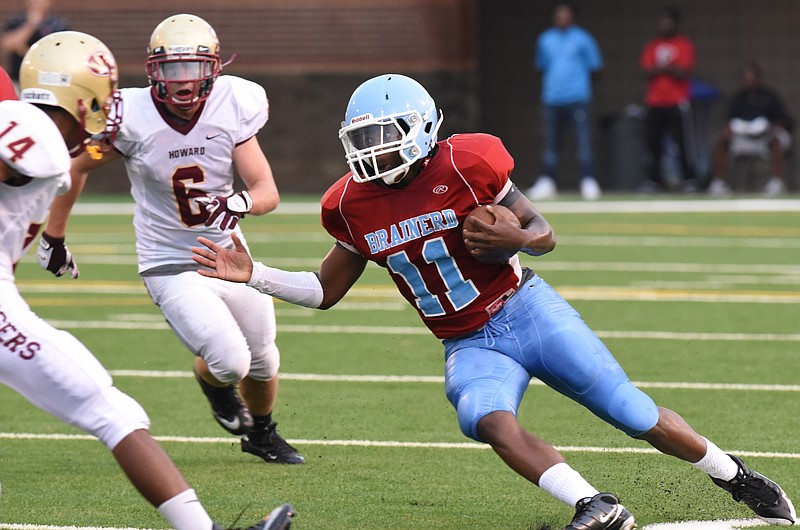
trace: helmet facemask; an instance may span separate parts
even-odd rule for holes
[[[146,67],[148,77],[152,85],[156,86],[155,97],[158,101],[182,107],[190,107],[208,98],[214,82],[220,74],[222,66],[219,56],[211,54],[195,53],[155,53],[147,60]],[[191,99],[177,99],[178,89],[180,85],[185,85],[180,90],[191,91]]]
[[[419,141],[421,136],[435,138],[438,127],[428,116],[421,116],[418,110],[374,118],[369,115],[353,119],[351,125],[344,125],[338,134],[345,150],[345,158],[352,172],[354,181],[361,183],[381,178],[386,185],[396,185],[407,176],[409,169],[415,162],[428,156],[431,146],[420,146]]]

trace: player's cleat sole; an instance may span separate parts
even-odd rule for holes
[[[195,377],[211,407],[213,416],[219,425],[232,434],[239,436],[248,433],[253,427],[254,422],[250,412],[238,394],[236,389],[233,385],[222,388],[213,386],[204,381],[196,372]]]
[[[241,447],[243,452],[252,454],[261,458],[266,462],[270,463],[289,464],[301,464],[305,463],[305,459],[300,455],[298,451],[281,437],[277,430],[277,424],[273,421],[263,432],[253,431],[241,437]]]
[[[291,526],[296,514],[291,504],[287,503],[279,506],[258,523],[243,530],[288,530]],[[215,523],[212,530],[226,530],[220,525]],[[228,530],[242,530],[235,528],[229,528]]]
[[[735,478],[727,481],[711,477],[712,481],[717,485],[730,493],[735,501],[745,503],[758,517],[771,524],[786,526],[796,524],[796,514],[795,509],[791,501],[782,489],[772,480],[750,469],[737,457],[733,455],[729,455],[740,468]]]
[[[571,523],[564,528],[564,530],[635,530],[637,527],[634,516],[625,508],[613,494],[607,493],[599,493],[593,497],[579,500],[576,506],[576,513]]]

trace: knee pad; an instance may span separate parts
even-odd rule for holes
[[[210,372],[217,380],[226,385],[236,384],[247,375],[250,370],[251,359],[248,350],[236,354],[218,355],[212,356],[208,355],[202,356],[208,365]]]
[[[109,450],[113,450],[117,444],[135,430],[144,429],[149,429],[150,423],[149,417],[141,405],[135,400],[115,387],[111,386],[104,389],[87,402],[74,413],[69,423],[97,437]]]
[[[618,385],[611,395],[607,407],[607,412],[613,424],[630,436],[635,437],[647,432],[656,425],[659,415],[657,406],[649,396],[629,382]]]
[[[465,436],[479,442],[483,442],[478,435],[477,430],[477,425],[480,419],[485,415],[482,411],[478,410],[477,404],[475,400],[470,400],[468,396],[463,396],[456,405],[457,416],[460,429]]]
[[[280,365],[280,354],[277,345],[273,342],[260,354],[253,354],[250,364],[248,376],[253,379],[259,381],[266,381],[275,377],[278,373]]]

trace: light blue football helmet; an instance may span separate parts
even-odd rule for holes
[[[413,79],[399,74],[385,74],[366,81],[359,86],[350,98],[339,135],[345,151],[346,160],[356,181],[361,183],[381,178],[387,185],[398,184],[408,173],[409,167],[419,160],[428,156],[436,144],[438,131],[443,119],[442,113],[437,111],[434,101],[422,85]],[[386,157],[392,153],[398,153],[399,157]]]

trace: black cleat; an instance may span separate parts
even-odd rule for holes
[[[293,519],[296,514],[291,504],[285,503],[275,509],[260,522],[243,530],[287,530],[292,526]],[[212,530],[227,530],[220,525],[215,523]],[[229,530],[240,530],[242,529],[230,528]]]
[[[712,481],[718,486],[732,494],[733,500],[744,502],[758,517],[771,524],[787,526],[792,525],[796,522],[796,514],[795,509],[791,501],[781,488],[774,482],[768,478],[750,469],[737,456],[729,455],[739,467],[737,475],[730,482],[711,477]]]
[[[599,493],[593,497],[581,499],[576,506],[576,513],[571,523],[562,530],[633,530],[637,528],[634,517],[619,501],[612,493]]]
[[[251,413],[244,403],[233,385],[222,388],[213,386],[204,381],[196,372],[195,377],[211,406],[213,415],[218,424],[231,434],[240,435],[248,433],[253,427],[254,422]]]
[[[301,464],[305,463],[305,459],[300,455],[298,451],[282,438],[276,428],[278,423],[272,422],[262,431],[254,430],[241,437],[241,447],[243,452],[250,453],[259,457],[269,463],[296,464]]]

